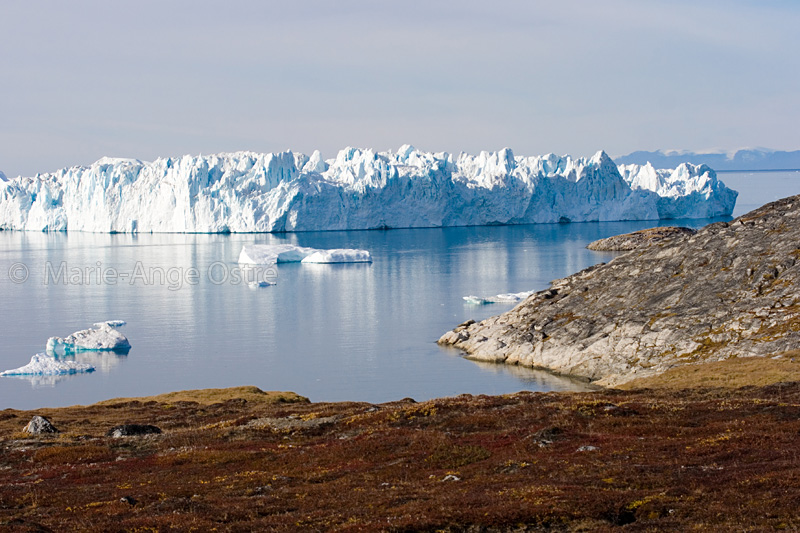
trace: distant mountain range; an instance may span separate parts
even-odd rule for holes
[[[617,164],[634,164],[643,165],[649,162],[656,168],[674,168],[682,163],[705,164],[717,171],[768,170],[800,169],[800,150],[792,151],[774,151],[762,149],[741,149],[734,152],[699,153],[687,151],[637,151],[614,159]]]

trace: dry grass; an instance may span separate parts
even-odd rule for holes
[[[254,386],[243,386],[230,388],[190,390],[174,392],[148,397],[126,398],[118,398],[100,402],[96,405],[107,405],[137,401],[142,402],[153,401],[161,403],[194,402],[202,404],[211,404],[234,400],[244,400],[248,402],[264,402],[268,403],[291,402],[307,402],[308,399],[292,392],[270,391],[266,392]]]
[[[0,531],[528,531],[647,531],[800,529],[800,457],[796,452],[800,423],[800,382],[759,388],[605,391],[589,393],[522,393],[498,397],[466,395],[418,403],[408,400],[378,405],[250,402],[232,399],[211,404],[143,399],[31,412],[0,410]],[[104,437],[108,427],[129,421],[159,425],[162,435],[116,439]],[[34,414],[42,414],[67,433],[59,436],[17,439],[20,430]],[[286,420],[287,424],[258,424],[254,422]],[[327,420],[326,424],[303,424],[315,420]]]
[[[761,357],[751,357],[733,358],[723,361],[679,366],[656,376],[634,380],[618,386],[619,389],[628,390],[640,388],[662,388],[674,390],[688,388],[738,388],[748,386],[764,386],[784,382],[800,381],[800,352],[789,352],[776,359]]]

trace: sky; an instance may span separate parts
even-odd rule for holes
[[[152,160],[161,157],[249,150],[260,152],[320,150],[325,159],[347,146],[388,150],[409,143],[424,151],[475,152],[511,147],[517,155],[566,154],[588,157],[601,148],[613,156],[640,150],[672,149],[701,150],[763,147],[780,150],[800,150],[800,3],[795,0],[711,1],[608,0],[604,1],[333,0],[118,0],[3,0],[0,5],[0,169],[10,177],[90,164],[103,156]]]

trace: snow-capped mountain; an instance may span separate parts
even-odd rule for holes
[[[685,151],[637,151],[614,159],[619,164],[635,164],[642,165],[648,162],[658,168],[673,168],[684,162],[695,164],[705,164],[718,171],[753,170],[773,170],[800,169],[800,150],[794,151],[776,151],[764,149],[741,149],[730,152],[722,152],[700,153]]]
[[[473,155],[421,152],[406,144],[395,153],[346,148],[335,159],[324,161],[316,150],[311,156],[292,152],[262,154],[247,152],[159,159],[153,162],[125,159],[104,158],[88,167],[74,167],[32,177],[21,177],[0,183],[0,228],[43,231],[135,232],[267,232],[540,223],[565,221],[636,220],[683,217],[696,218],[731,214],[738,193],[726,187],[709,167],[684,164],[671,171],[657,171],[650,166],[618,166],[602,151],[588,159],[565,156],[516,157],[510,149]]]

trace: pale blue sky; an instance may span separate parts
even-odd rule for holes
[[[636,150],[762,147],[800,150],[800,1],[775,1],[466,1],[291,0],[173,1],[4,0],[0,6],[0,169],[11,177],[93,162],[105,155],[151,160],[158,157],[240,150],[268,151],[320,149],[327,159],[347,145],[393,150],[405,142],[430,151],[475,152],[510,147],[521,156],[553,152],[586,157],[601,148],[616,156]]]

